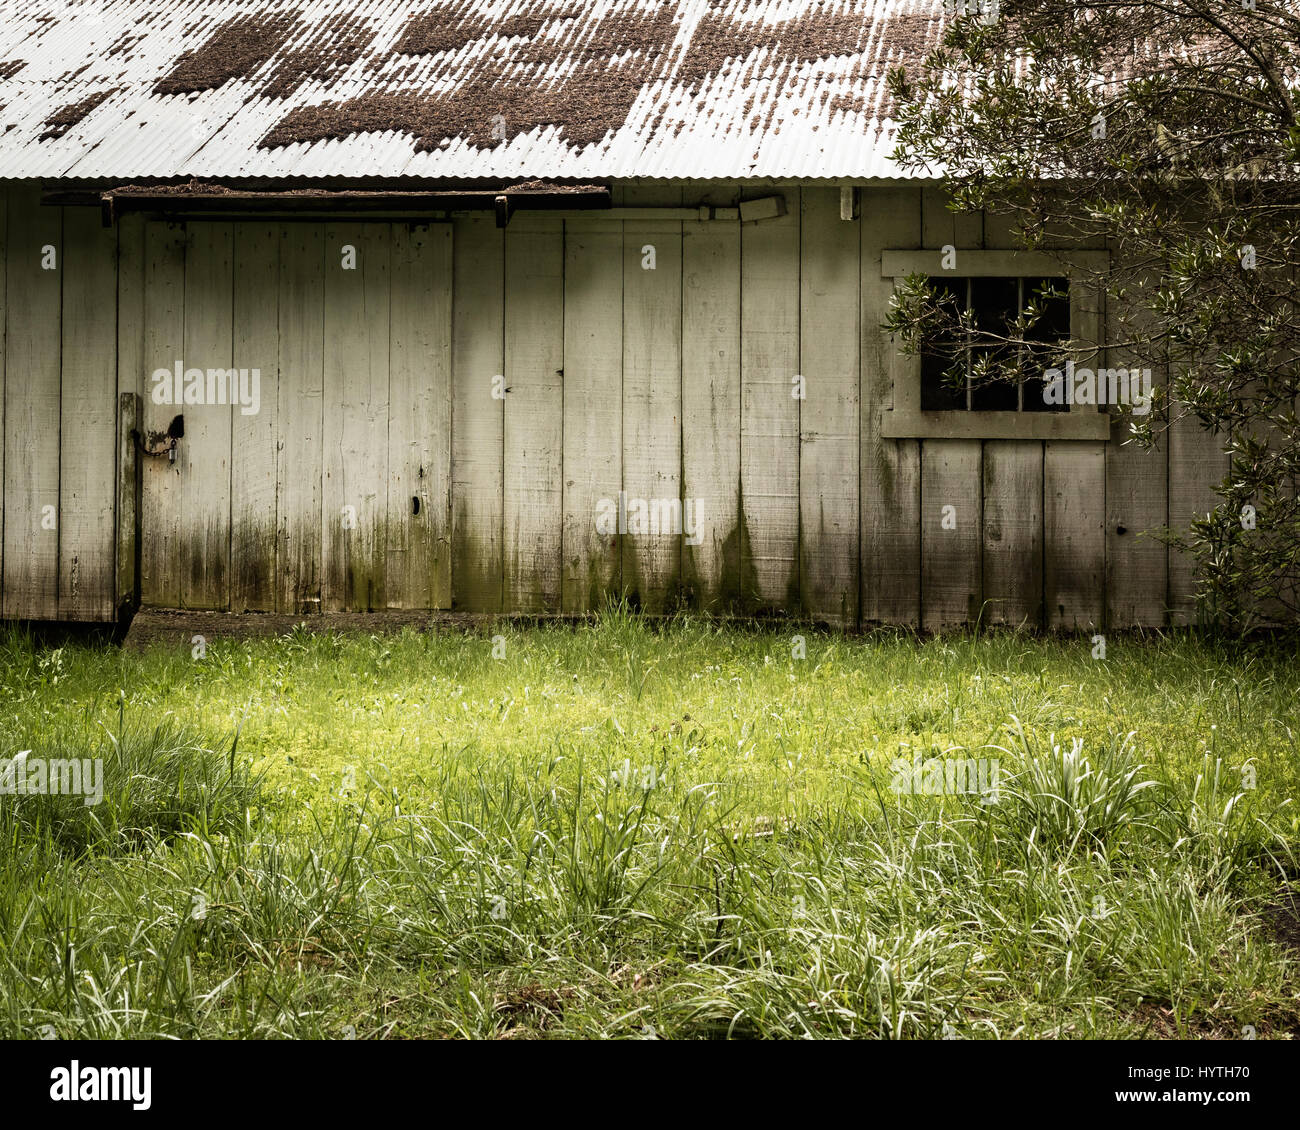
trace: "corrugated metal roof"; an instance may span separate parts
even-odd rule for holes
[[[0,17],[0,176],[11,178],[322,178],[854,178],[897,177],[885,80],[889,69],[937,44],[943,24],[939,0],[265,0],[26,0]]]

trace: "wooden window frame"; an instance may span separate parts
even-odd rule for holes
[[[890,359],[893,405],[882,414],[882,438],[953,439],[1109,440],[1112,416],[1097,405],[1071,405],[1066,412],[948,410],[926,412],[921,409],[921,356],[904,356],[893,350]],[[1099,287],[1081,288],[1075,281],[1076,270],[1107,271],[1110,259],[1108,251],[1075,251],[1055,253],[971,250],[956,250],[956,269],[942,269],[943,251],[937,250],[885,250],[882,254],[882,278],[892,278],[897,289],[909,275],[922,274],[932,277],[1066,278],[1070,283],[1070,327],[1072,340],[1092,346],[1094,355],[1100,351],[1104,294]]]

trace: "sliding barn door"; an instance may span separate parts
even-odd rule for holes
[[[143,224],[143,433],[148,455],[142,455],[141,596],[144,605],[199,609],[301,612],[449,607],[451,235],[449,225],[204,221]]]

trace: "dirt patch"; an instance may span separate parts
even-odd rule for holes
[[[506,195],[518,193],[523,194],[534,192],[543,192],[548,194],[563,193],[587,193],[601,191],[604,186],[588,184],[558,184],[542,180],[529,180],[510,185],[502,190]]]
[[[106,55],[111,56],[129,53],[135,46],[146,38],[145,34],[139,33],[125,32],[107,50]]]
[[[1130,1014],[1143,1030],[1143,1037],[1165,1040],[1189,1039],[1241,1041],[1247,1023],[1239,1017],[1199,1011],[1183,1017],[1180,1025],[1174,1010],[1165,1004],[1148,1000],[1137,1005]],[[1255,1031],[1255,1039],[1285,1038],[1296,1033],[1300,1017],[1294,1004],[1265,1004],[1251,1014],[1250,1025]]]
[[[161,95],[193,93],[216,88],[233,79],[249,79],[266,67],[265,79],[256,94],[270,98],[284,98],[309,81],[331,82],[360,58],[374,40],[375,28],[369,23],[344,13],[316,23],[303,22],[295,11],[266,15],[237,17],[220,26],[200,47],[181,56],[168,74],[155,85],[154,92]]]
[[[394,45],[394,54],[425,55],[457,50],[489,34],[493,28],[492,21],[480,15],[470,13],[453,22],[448,6],[439,6],[412,19]]]
[[[12,61],[0,62],[0,80],[4,80],[10,78],[28,64],[23,60],[10,60]]]
[[[509,74],[507,68],[499,65],[482,71],[445,94],[430,95],[422,91],[371,94],[347,101],[304,107],[291,112],[260,141],[262,148],[343,137],[356,133],[396,131],[414,136],[416,152],[434,150],[455,137],[485,149],[541,127],[558,126],[567,144],[581,148],[599,141],[623,123],[643,84],[640,69],[612,67],[602,61],[582,64],[557,87],[530,85]]]
[[[301,108],[288,114],[259,142],[263,148],[349,136],[354,133],[396,131],[413,135],[417,152],[433,150],[457,137],[484,149],[541,127],[556,126],[568,144],[580,148],[597,142],[622,125],[646,81],[658,71],[677,31],[677,12],[673,6],[653,10],[630,9],[612,14],[592,25],[568,27],[564,49],[557,43],[539,51],[538,35],[554,17],[517,17],[500,28],[485,29],[481,22],[464,21],[449,31],[468,42],[487,34],[524,36],[512,49],[484,61],[451,90],[433,95],[423,90],[393,93],[377,92],[348,100]],[[434,38],[424,16],[415,31],[406,32],[396,46],[400,53],[443,49],[450,40]],[[563,60],[569,69],[552,80],[540,79],[536,69]]]
[[[174,195],[179,196],[200,194],[204,195],[227,194],[237,191],[222,185],[204,182],[193,178],[187,182],[170,184],[151,185],[131,184],[114,187],[111,192],[129,195],[143,194],[154,195]]]
[[[268,81],[258,93],[271,98],[285,98],[306,81],[330,82],[357,61],[374,40],[375,31],[370,25],[346,15],[339,15],[313,27],[300,44],[296,42],[286,54],[277,60]]]
[[[1202,1013],[1183,1018],[1181,1030],[1174,1010],[1170,1006],[1147,1000],[1133,1009],[1132,1016],[1145,1032],[1161,1039],[1178,1039],[1183,1038],[1233,1040],[1241,1038],[1240,1029],[1230,1021],[1216,1021]],[[1058,1034],[1068,1037],[1071,1033],[1068,1029]]]
[[[309,186],[284,187],[269,189],[237,187],[192,178],[186,182],[158,184],[125,184],[102,190],[125,196],[161,196],[176,197],[199,196],[253,196],[262,195],[274,200],[282,197],[319,198],[389,195],[385,190],[350,190]],[[554,193],[578,194],[604,191],[605,186],[593,184],[558,184],[543,180],[528,180],[505,186],[496,191],[508,195],[526,195],[530,193]],[[394,193],[420,193],[420,188],[407,185]]]
[[[545,988],[538,983],[533,982],[498,995],[494,1001],[494,1011],[513,1024],[505,1036],[513,1036],[522,1022],[535,1030],[544,1030],[563,1015],[566,1004],[577,996],[575,990],[567,985],[559,990]]]
[[[650,81],[665,79],[696,89],[729,66],[760,54],[776,74],[809,61],[868,53],[877,26],[863,9],[831,9],[821,3],[787,20],[768,22],[757,2],[735,12],[714,0],[687,42],[678,45],[679,11],[675,3],[647,7],[633,0],[598,18],[581,6],[534,7],[497,23],[473,13],[456,19],[457,9],[444,4],[411,20],[394,46],[394,55],[421,55],[457,50],[486,38],[498,39],[498,48],[476,57],[451,91],[382,91],[291,111],[260,140],[263,148],[346,137],[355,133],[395,131],[412,135],[417,152],[444,147],[456,139],[487,149],[540,128],[555,127],[564,141],[575,149],[592,145],[623,126],[639,95]],[[896,17],[889,23],[889,63],[913,59],[937,43],[942,21],[936,12]],[[860,95],[831,109],[862,109]],[[770,126],[776,107],[774,100],[766,109],[765,124]]]
[[[180,56],[170,72],[155,84],[154,93],[160,95],[185,94],[218,88],[232,79],[249,77],[274,57],[283,46],[296,26],[298,13],[291,11],[265,15],[239,16],[222,24],[209,39],[199,47]]]
[[[689,86],[695,86],[708,75],[717,76],[729,60],[744,60],[757,50],[766,50],[776,55],[778,61],[791,65],[823,58],[855,54],[860,51],[872,27],[872,21],[860,12],[810,10],[785,21],[768,22],[760,18],[741,19],[734,11],[722,12],[718,0],[714,0],[709,11],[696,29],[684,58],[673,77]]]
[[[126,196],[196,196],[224,196],[240,190],[221,185],[217,185],[191,177],[178,185],[118,185],[107,191],[119,192]],[[325,191],[320,189],[310,191]]]
[[[1274,939],[1281,946],[1300,953],[1300,888],[1294,886],[1283,891],[1276,902],[1266,907],[1262,913],[1263,920]]]
[[[793,67],[822,59],[857,55],[860,77],[866,54],[887,43],[881,62],[906,62],[936,44],[941,23],[937,11],[891,18],[887,40],[864,5],[832,8],[822,0],[788,20],[768,21],[758,0],[729,11],[713,0],[688,39],[680,43],[682,4],[624,0],[613,10],[596,16],[586,4],[537,2],[496,21],[458,0],[410,16],[388,54],[369,60],[376,78],[367,94],[290,110],[258,143],[264,148],[342,138],[371,131],[410,134],[416,151],[432,151],[459,139],[478,148],[491,148],[528,133],[553,127],[565,143],[578,150],[599,142],[623,126],[646,85],[662,79],[696,90],[727,68],[760,55],[777,80]],[[266,15],[238,16],[217,27],[200,47],[183,55],[155,87],[156,94],[177,94],[212,89],[232,79],[266,75],[259,94],[282,99],[310,80],[327,83],[358,62],[373,43],[377,29],[347,13],[311,26],[295,10]],[[417,89],[392,89],[413,73],[427,73],[413,58],[452,52],[491,40],[455,66],[463,69],[449,90],[433,90],[427,77]],[[831,111],[863,108],[860,94],[832,102]],[[770,127],[777,103],[771,99],[763,118]]]
[[[495,28],[496,33],[503,38],[513,38],[520,37],[533,38],[547,24],[552,17],[520,14],[508,18],[500,22]]]
[[[64,107],[46,119],[43,124],[46,128],[38,139],[42,141],[60,138],[80,122],[119,88],[111,88],[91,95],[75,103]]]

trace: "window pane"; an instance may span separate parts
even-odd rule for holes
[[[957,339],[950,333],[933,335],[922,349],[921,360],[921,411],[949,411],[967,409],[965,385],[958,387],[947,377],[954,360],[952,353],[940,347],[953,345]],[[966,304],[967,279],[961,278],[945,278],[930,278],[929,284],[943,310],[948,314],[964,309]]]
[[[1026,303],[1032,300],[1042,309],[1042,315],[1027,335],[1028,340],[1048,344],[1068,341],[1070,336],[1070,308],[1068,294],[1068,280],[1063,278],[1033,278],[1024,280]],[[1023,393],[1024,411],[1069,411],[1066,404],[1054,405],[1046,403],[1044,396],[1045,382],[1041,376],[1046,364],[1036,359],[1030,362],[1032,370],[1026,374]],[[1059,292],[1060,297],[1044,297],[1043,292],[1049,289]]]
[[[976,326],[979,330],[1007,337],[1010,324],[1018,314],[1019,280],[1015,278],[974,278],[971,284],[971,304]],[[972,390],[972,408],[983,411],[1015,411],[1019,405],[1016,384],[1010,380],[990,381],[986,379],[976,382]],[[982,357],[991,366],[1003,364],[1018,357],[1018,349],[1009,345],[972,350],[972,372],[978,372]]]

